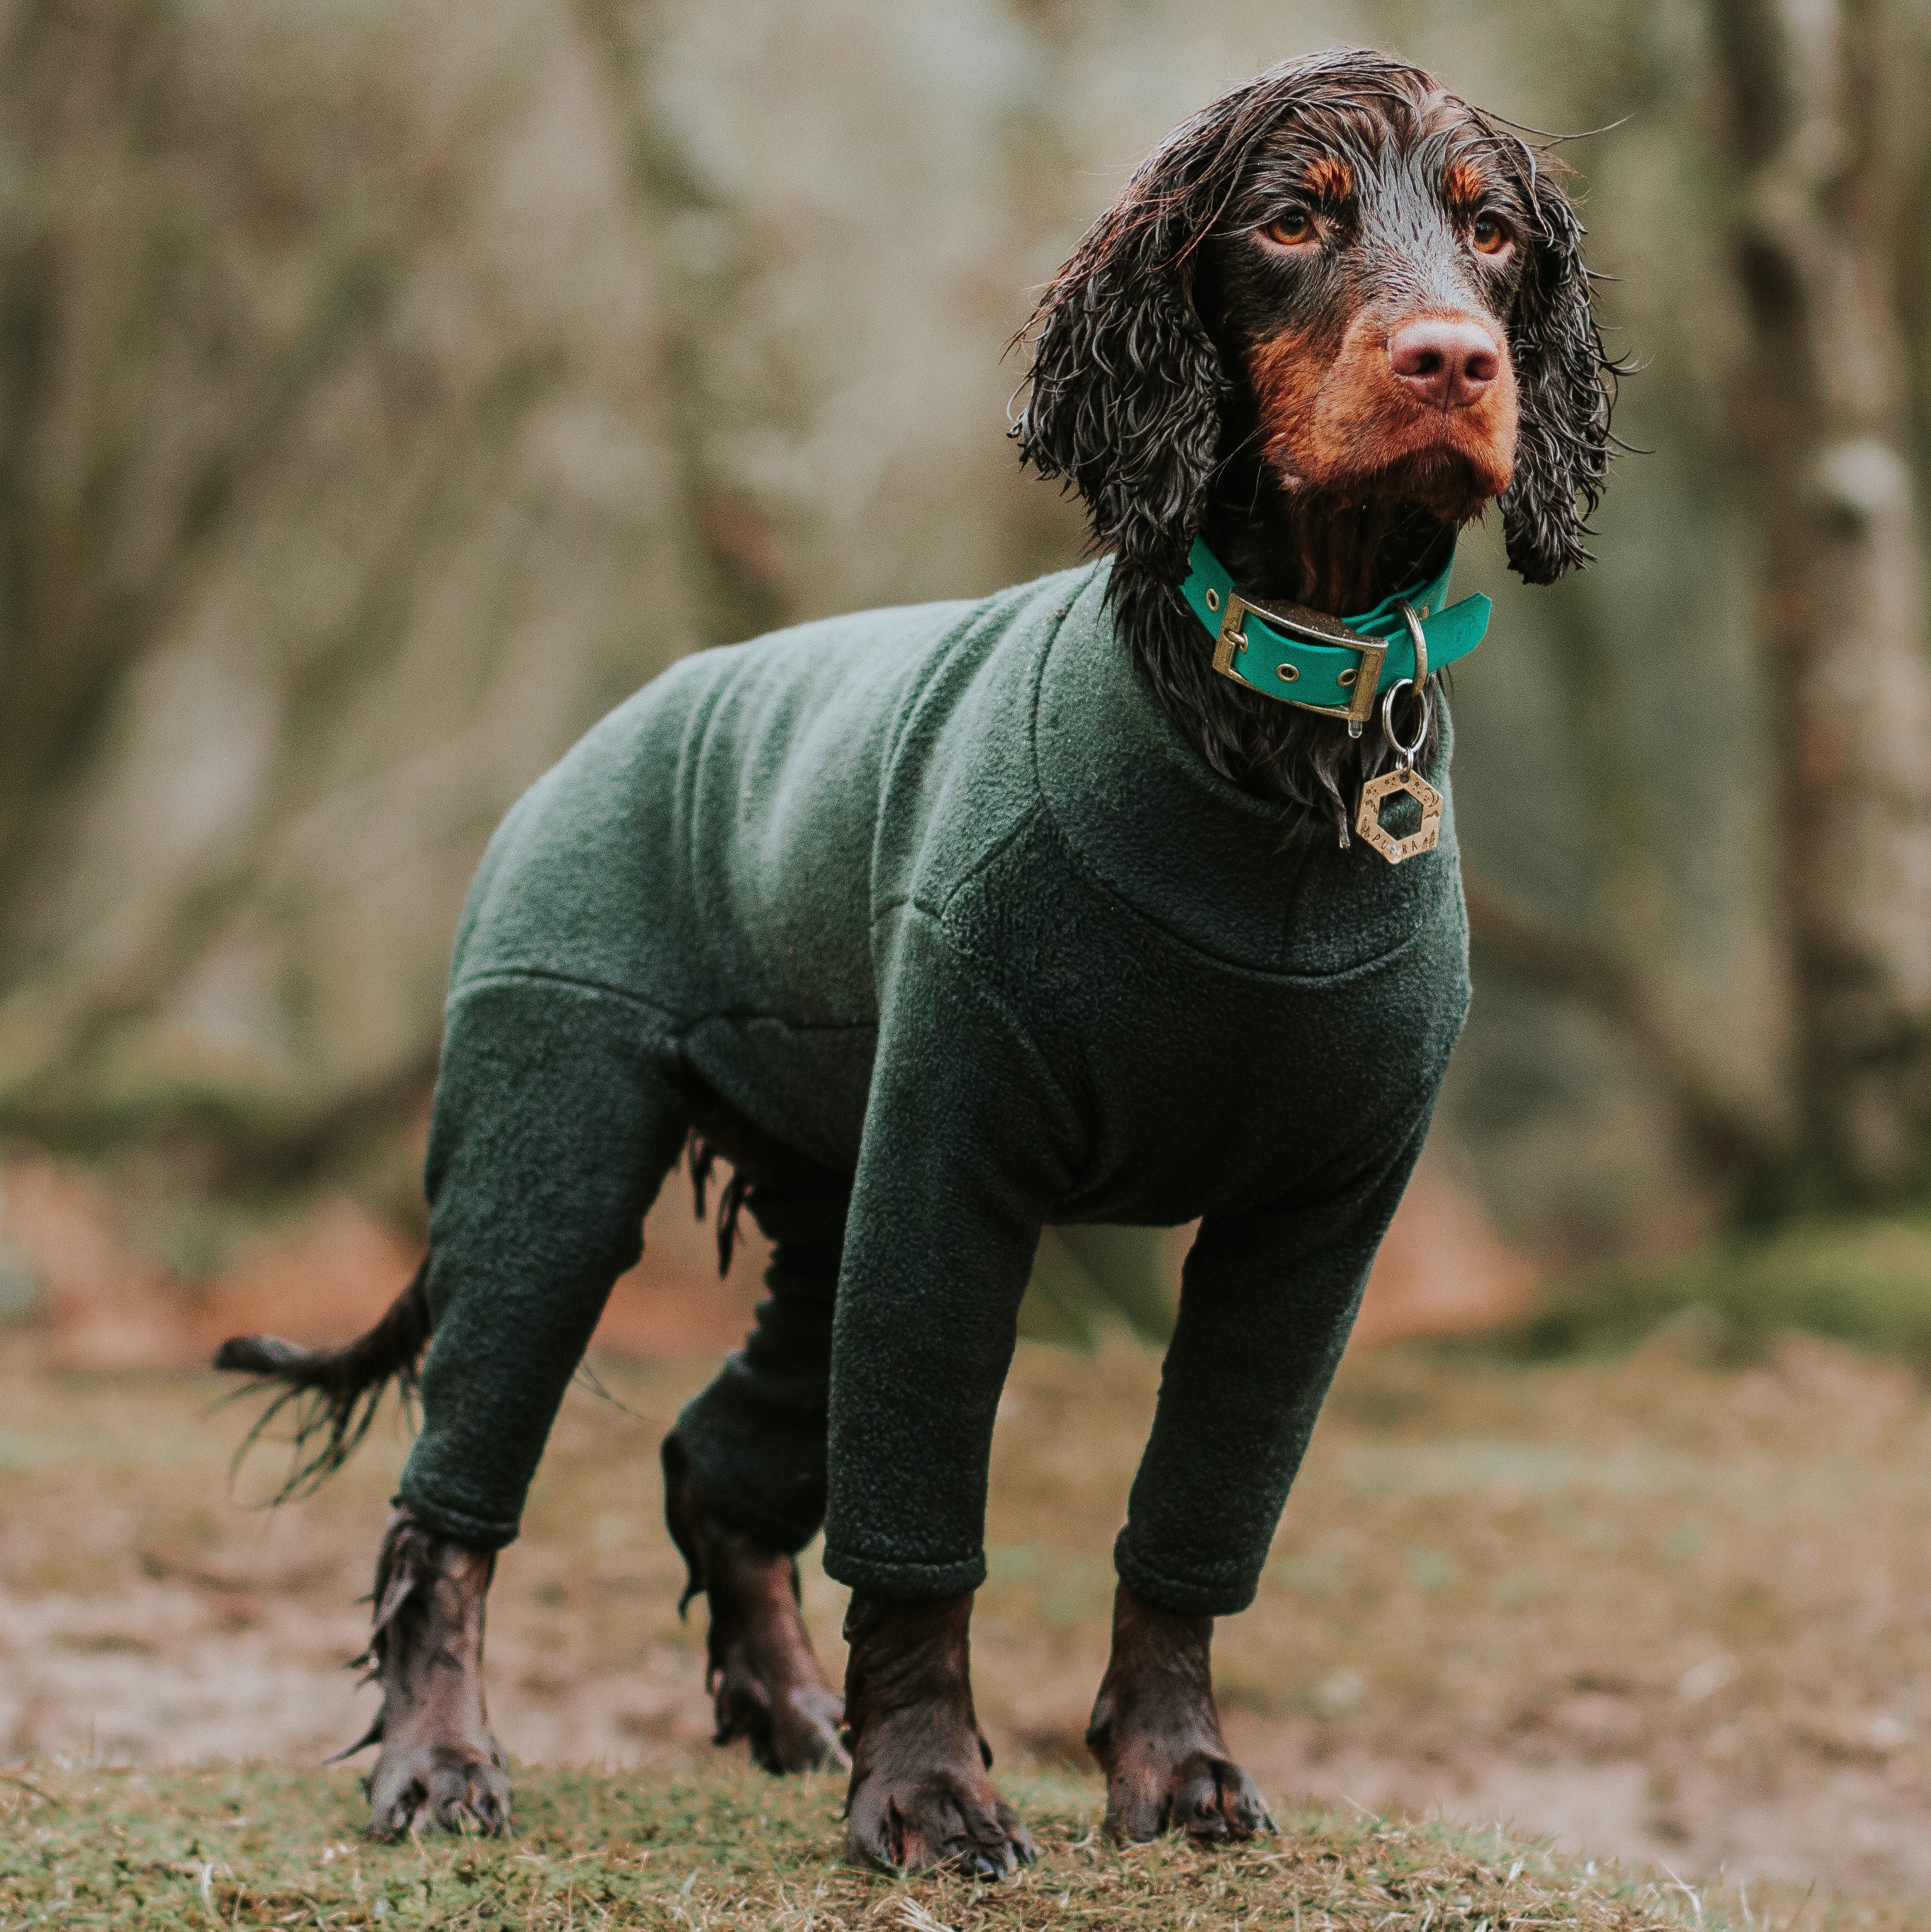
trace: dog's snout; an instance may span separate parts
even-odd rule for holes
[[[1393,375],[1431,406],[1446,410],[1467,408],[1479,400],[1499,373],[1499,355],[1490,332],[1473,320],[1435,317],[1410,321],[1393,332],[1387,345]]]

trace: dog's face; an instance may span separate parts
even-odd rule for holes
[[[1612,374],[1592,317],[1580,227],[1547,158],[1405,62],[1356,52],[1287,64],[1231,92],[1169,136],[1082,241],[1035,313],[1030,391],[1015,430],[1026,460],[1079,489],[1099,540],[1135,570],[1176,583],[1234,448],[1257,434],[1269,470],[1292,496],[1404,500],[1452,524],[1500,499],[1512,565],[1529,581],[1547,582],[1587,559],[1585,522],[1606,475]]]
[[[1483,130],[1456,104],[1441,97],[1414,102],[1411,116],[1363,108],[1288,118],[1244,170],[1238,190],[1209,244],[1207,274],[1224,358],[1245,377],[1267,463],[1289,492],[1321,491],[1345,500],[1414,501],[1444,521],[1463,522],[1507,490],[1513,478],[1521,411],[1509,326],[1519,295],[1533,216],[1492,155]]]

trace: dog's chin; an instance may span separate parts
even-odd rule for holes
[[[1489,504],[1505,492],[1513,478],[1513,438],[1506,448],[1492,435],[1436,418],[1417,434],[1376,437],[1359,449],[1356,461],[1330,450],[1302,451],[1282,438],[1268,448],[1268,459],[1289,496],[1308,502],[1319,496],[1340,504],[1415,506],[1438,521],[1459,527],[1480,517]]]
[[[1479,518],[1490,503],[1506,491],[1513,479],[1513,461],[1486,445],[1477,450],[1435,446],[1424,449],[1360,482],[1363,500],[1413,502],[1439,521],[1459,527]]]

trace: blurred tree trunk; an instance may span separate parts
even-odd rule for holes
[[[1710,0],[1739,181],[1733,239],[1751,338],[1736,397],[1740,433],[1753,454],[1764,556],[1760,624],[1777,741],[1762,765],[1779,817],[1782,902],[1795,1015],[1796,1177],[1805,1195],[1838,1202],[1894,1193],[1926,1178],[1927,1027],[1931,1025],[1931,685],[1919,512],[1908,449],[1909,395],[1897,170],[1882,140],[1889,80],[1883,10],[1870,0]],[[1680,693],[1716,730],[1724,728],[1723,692]]]
[[[1762,808],[1776,824],[1777,898],[1792,1018],[1786,1120],[1714,1076],[1704,1016],[1693,1033],[1663,998],[1655,962],[1616,934],[1567,932],[1480,878],[1469,882],[1472,932],[1489,956],[1534,983],[1573,996],[1608,1020],[1640,1057],[1696,1168],[1737,1202],[1774,1214],[1921,1193],[1931,1183],[1931,626],[1915,464],[1909,318],[1914,164],[1903,107],[1917,61],[1908,20],[1883,0],[1706,0],[1733,178],[1729,234],[1746,334],[1732,404],[1759,547],[1758,620],[1772,732],[1756,761]],[[1689,664],[1669,700],[1710,740],[1735,729],[1749,707]]]

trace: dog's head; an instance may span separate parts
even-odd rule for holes
[[[1441,523],[1461,524],[1500,498],[1511,565],[1528,581],[1549,582],[1587,558],[1583,538],[1606,472],[1612,373],[1593,319],[1579,222],[1545,155],[1410,64],[1383,55],[1349,52],[1288,63],[1231,92],[1174,132],[1146,161],[1051,285],[1029,327],[1033,368],[1015,433],[1027,461],[1078,488],[1099,542],[1163,580],[1178,580],[1205,515],[1215,470],[1245,441],[1291,499],[1414,504]]]

